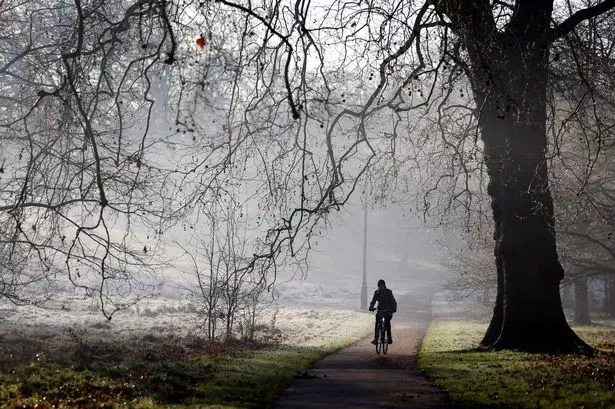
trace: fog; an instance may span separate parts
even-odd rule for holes
[[[451,273],[443,262],[451,240],[442,229],[437,229],[428,220],[424,222],[422,214],[411,213],[401,206],[367,206],[366,279],[369,299],[379,279],[384,279],[395,294],[401,295],[426,287],[442,287],[451,277]],[[280,303],[293,303],[333,305],[349,308],[359,308],[363,271],[363,249],[365,208],[360,204],[352,203],[347,207],[327,216],[326,224],[329,228],[315,244],[308,261],[308,268],[303,276],[282,273],[278,278],[276,288]]]

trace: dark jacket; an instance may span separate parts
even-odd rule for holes
[[[375,291],[371,302],[369,307],[373,308],[375,303],[378,302],[377,311],[389,310],[392,312],[396,312],[397,308],[397,303],[391,289],[385,288],[383,289],[379,289]]]

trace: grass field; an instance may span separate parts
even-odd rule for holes
[[[330,320],[338,326],[347,321],[349,327],[320,345],[312,345],[313,339],[324,339],[322,334],[332,332],[325,322],[331,312],[309,309],[292,313],[294,327],[312,333],[307,337],[293,332],[293,339],[307,341],[301,346],[245,342],[228,344],[208,343],[197,337],[171,337],[164,332],[131,338],[111,339],[85,332],[56,333],[39,331],[13,340],[6,333],[0,334],[0,408],[40,409],[63,408],[136,408],[271,408],[277,396],[303,370],[327,354],[359,338],[371,330],[372,316],[337,316]],[[603,352],[594,357],[534,355],[511,352],[487,352],[475,350],[487,325],[469,321],[438,320],[432,323],[423,344],[419,363],[434,382],[449,391],[451,399],[461,407],[502,409],[523,408],[549,408],[566,409],[615,408],[615,321],[604,321],[592,326],[574,328],[581,337]],[[353,335],[343,339],[342,333]]]
[[[593,357],[566,355],[552,356],[544,354],[529,354],[509,351],[493,352],[475,350],[486,329],[486,325],[468,321],[439,320],[432,323],[424,340],[418,364],[436,384],[448,391],[452,401],[460,407],[504,409],[513,408],[576,409],[615,408],[615,321],[604,321],[588,327],[574,327],[575,331],[588,343],[602,352]]]
[[[63,408],[269,408],[277,396],[300,372],[325,355],[366,335],[373,327],[373,315],[351,310],[308,307],[276,306],[261,312],[257,335],[260,342],[211,343],[199,336],[195,326],[195,318],[182,302],[169,299],[154,299],[140,306],[140,310],[125,310],[111,321],[104,320],[98,313],[77,302],[70,303],[70,308],[42,309],[26,306],[16,310],[0,308],[0,408],[40,409]]]
[[[40,409],[57,408],[173,408],[265,408],[270,406],[276,397],[302,369],[307,367],[324,355],[340,347],[343,343],[319,347],[295,347],[245,343],[236,343],[232,345],[200,343],[189,345],[176,345],[160,343],[123,343],[98,341],[94,343],[77,343],[65,346],[63,350],[46,351],[40,343],[36,348],[2,346],[0,350],[0,408]]]

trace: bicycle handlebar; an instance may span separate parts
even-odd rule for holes
[[[393,313],[395,312],[391,309],[378,310],[377,309],[372,307],[368,310],[372,312],[376,311],[376,313],[381,312],[389,312]]]

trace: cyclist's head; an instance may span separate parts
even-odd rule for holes
[[[382,279],[380,279],[377,283],[378,288],[386,288],[386,285],[384,280]]]

